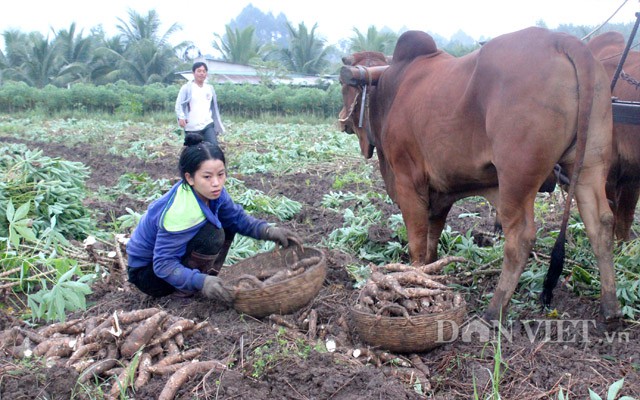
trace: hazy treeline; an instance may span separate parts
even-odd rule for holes
[[[166,31],[160,31],[161,19],[154,9],[144,15],[129,9],[128,15],[117,19],[117,34],[109,37],[101,25],[93,28],[89,32],[79,31],[74,22],[66,29],[53,30],[46,36],[40,32],[27,32],[8,30],[1,32],[6,46],[0,53],[0,84],[10,81],[20,81],[32,86],[42,88],[48,85],[63,87],[79,83],[102,85],[123,80],[135,85],[145,85],[155,83],[170,83],[181,80],[176,71],[189,69],[193,58],[202,54],[190,41],[172,45],[168,39],[182,27],[174,22]],[[279,70],[283,73],[334,74],[339,70],[341,57],[356,51],[370,50],[391,54],[400,33],[372,26],[364,33],[353,28],[353,35],[334,45],[328,45],[317,25],[292,24],[283,13],[275,16],[249,5],[225,27],[225,32],[211,32],[212,45],[220,54],[215,57],[231,62]],[[478,48],[478,42],[491,39],[487,37],[474,39],[460,30],[449,39],[430,31],[439,46],[455,56],[463,55]],[[595,27],[562,25],[556,29],[582,37]],[[615,30],[629,34],[632,23],[607,25],[602,30]],[[536,24],[545,27],[544,20]]]

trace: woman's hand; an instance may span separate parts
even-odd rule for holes
[[[279,243],[283,247],[287,247],[295,243],[298,246],[302,246],[302,241],[296,233],[287,229],[274,227],[270,226],[265,230],[262,240],[268,240],[273,241]]]
[[[223,286],[222,282],[219,277],[213,276],[206,276],[202,290],[203,295],[208,298],[223,302],[229,304],[233,301],[232,295],[230,291]]]

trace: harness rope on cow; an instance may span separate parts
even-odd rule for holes
[[[639,81],[632,77],[623,70],[622,69],[620,76],[621,79],[632,85],[636,87],[636,91],[639,87],[640,89],[640,81]]]

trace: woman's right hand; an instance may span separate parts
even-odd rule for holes
[[[207,298],[223,302],[227,304],[231,304],[233,300],[231,292],[225,288],[219,277],[207,275],[205,278],[204,284],[202,290],[203,295]]]

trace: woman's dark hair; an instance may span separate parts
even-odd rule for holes
[[[200,62],[195,62],[192,67],[192,72],[195,72],[197,68],[204,67],[206,71],[208,71],[208,67],[206,63],[204,62],[198,61]]]
[[[202,135],[198,133],[189,133],[185,136],[184,143],[184,147],[181,153],[179,161],[179,170],[181,178],[186,182],[185,174],[188,173],[193,177],[197,171],[205,160],[221,160],[226,167],[226,160],[223,152],[218,146],[204,140]]]

